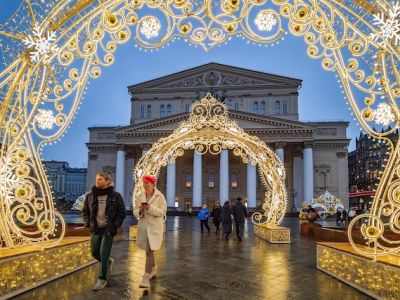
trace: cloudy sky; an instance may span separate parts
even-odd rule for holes
[[[116,53],[116,62],[110,67],[102,69],[102,76],[96,80],[92,80],[75,121],[63,139],[53,146],[44,148],[43,153],[45,161],[50,159],[68,161],[71,166],[81,167],[87,165],[87,149],[85,144],[88,140],[88,127],[95,125],[129,125],[130,111],[130,97],[127,91],[127,86],[159,77],[207,63],[214,62],[270,73],[302,79],[303,83],[299,93],[299,110],[300,120],[310,121],[337,120],[351,121],[347,133],[352,140],[350,149],[354,148],[354,139],[359,133],[359,128],[355,123],[346,105],[333,73],[323,71],[318,60],[312,60],[307,56],[305,44],[301,38],[286,35],[285,40],[272,47],[261,47],[252,45],[241,39],[233,39],[226,45],[218,47],[207,53],[200,48],[195,48],[182,41],[176,41],[167,47],[156,52],[143,52],[134,47],[133,42],[120,46]],[[15,9],[20,1],[0,0],[0,23],[7,19]],[[73,144],[74,151],[70,151]]]

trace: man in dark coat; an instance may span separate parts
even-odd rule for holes
[[[232,231],[232,209],[230,203],[229,205],[229,201],[225,201],[225,202],[221,210],[221,219],[223,227],[223,232],[226,240],[229,240],[229,236]]]
[[[113,265],[113,260],[110,256],[113,240],[113,238],[116,234],[118,229],[122,224],[125,217],[125,206],[122,196],[117,192],[115,192],[111,182],[111,176],[107,173],[101,172],[96,174],[96,183],[91,192],[87,194],[82,211],[84,226],[90,228],[91,234],[91,238],[90,243],[92,256],[101,263],[99,276],[93,290],[97,291],[105,287],[107,283],[107,277]]]
[[[245,219],[248,215],[246,207],[242,202],[240,197],[238,198],[235,206],[233,206],[232,211],[234,217],[236,230],[236,234],[240,242],[243,235],[244,225]]]

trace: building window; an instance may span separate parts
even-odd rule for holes
[[[192,175],[190,174],[186,174],[185,183],[185,187],[187,188],[191,188],[192,186]]]
[[[148,105],[147,108],[147,118],[151,118],[151,105]]]
[[[215,186],[215,178],[214,174],[209,174],[208,177],[208,187],[210,188],[214,188]]]
[[[318,184],[320,188],[320,189],[325,190],[327,189],[327,178],[326,178],[327,176],[325,172],[319,172],[318,179]]]
[[[239,103],[235,102],[234,104],[234,108],[235,110],[239,110]]]
[[[254,102],[253,105],[253,111],[254,113],[258,113],[258,102]]]
[[[287,101],[284,101],[283,104],[283,114],[287,114],[288,112],[288,108]]]
[[[164,117],[165,115],[165,107],[166,106],[162,105],[160,107],[160,117]]]
[[[141,118],[144,118],[145,116],[145,107],[143,103],[140,107],[140,114]]]
[[[265,114],[266,112],[266,105],[265,101],[262,101],[261,103],[260,112],[261,114]]]
[[[275,101],[275,114],[280,114],[281,112],[280,101]]]
[[[238,180],[237,182],[238,177],[236,173],[232,173],[231,176],[231,187],[233,188],[237,188],[238,184]]]
[[[171,115],[172,110],[171,109],[171,104],[168,104],[167,107],[167,115]]]
[[[189,112],[191,104],[186,104],[185,107],[185,111],[188,112]]]

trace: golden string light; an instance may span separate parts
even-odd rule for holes
[[[386,233],[400,233],[400,144],[393,145],[386,137],[398,129],[400,120],[398,102],[400,96],[399,49],[396,27],[389,29],[387,20],[398,24],[397,8],[391,9],[393,2],[380,0],[371,3],[367,1],[289,0],[228,0],[218,1],[160,0],[46,1],[33,0],[24,2],[8,21],[0,25],[0,65],[0,93],[1,155],[0,182],[7,182],[0,190],[0,243],[3,248],[52,240],[56,244],[65,227],[62,217],[55,211],[50,187],[40,157],[42,147],[57,142],[66,132],[77,112],[90,80],[99,78],[103,68],[113,64],[118,45],[132,41],[142,50],[158,50],[178,38],[207,50],[227,42],[235,36],[257,45],[271,46],[283,40],[286,32],[304,40],[308,57],[321,61],[322,69],[335,74],[344,99],[358,125],[372,137],[388,143],[391,154],[381,179],[363,232],[372,250],[367,254],[373,256],[400,251],[400,240],[388,240]],[[275,195],[270,173],[264,177],[271,193],[267,197],[268,209],[281,212],[282,195]],[[228,140],[213,140],[219,147],[231,147]],[[268,222],[279,223],[281,216],[269,217]],[[355,223],[350,223],[349,237],[352,241],[352,228]],[[191,145],[189,139],[178,153]],[[215,150],[210,144],[200,149]]]

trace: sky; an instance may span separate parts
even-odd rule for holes
[[[99,79],[91,80],[90,84],[77,116],[62,140],[55,144],[43,148],[43,159],[67,161],[73,167],[87,166],[87,149],[85,143],[88,142],[89,133],[87,128],[96,125],[128,125],[130,117],[130,97],[128,93],[127,86],[211,62],[235,66],[263,72],[296,78],[303,80],[299,95],[299,112],[300,120],[307,121],[350,121],[347,132],[348,138],[352,139],[349,150],[354,149],[354,138],[359,135],[360,129],[356,124],[351,115],[341,93],[334,73],[325,71],[321,68],[320,61],[309,58],[306,53],[306,46],[303,40],[288,34],[283,41],[272,47],[261,47],[247,44],[245,40],[234,38],[225,45],[215,48],[207,53],[199,47],[195,48],[182,41],[175,41],[165,48],[155,52],[143,52],[134,47],[133,42],[118,46],[116,53],[116,60],[112,66],[102,69],[102,74]],[[19,4],[20,0],[0,0],[0,23],[5,21],[9,17]]]

